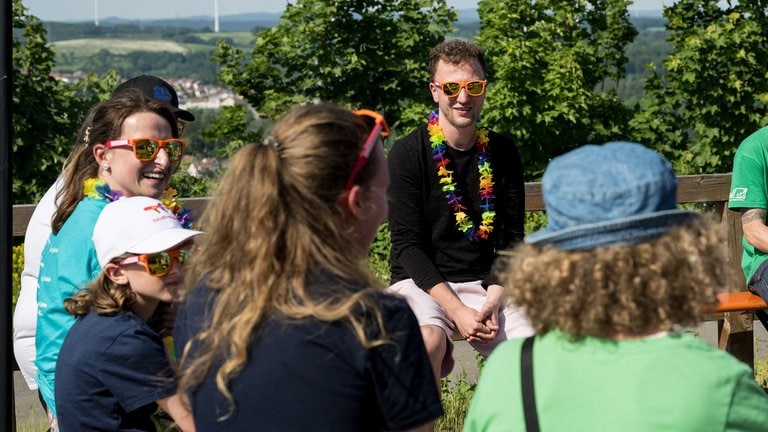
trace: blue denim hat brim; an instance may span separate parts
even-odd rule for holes
[[[685,225],[701,215],[691,211],[674,209],[675,210],[667,210],[596,223],[578,225],[562,229],[552,229],[550,224],[545,228],[525,237],[524,242],[536,246],[551,245],[562,250],[587,250],[604,247],[639,244],[660,237],[672,229]]]

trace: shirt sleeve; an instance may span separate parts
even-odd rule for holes
[[[522,160],[516,146],[513,141],[501,135],[491,132],[490,137],[493,144],[492,154],[497,155],[494,161],[494,170],[499,173],[495,187],[504,196],[497,196],[495,224],[498,230],[495,234],[495,247],[496,251],[507,249],[522,241],[524,234],[525,212],[525,184]],[[500,284],[495,272],[490,272],[483,285]]]
[[[398,298],[390,300],[392,307],[386,317],[386,330],[392,341],[372,349],[367,370],[374,384],[378,403],[387,425],[387,430],[407,430],[423,425],[443,415],[441,397],[438,392],[427,354],[425,350],[416,319],[404,300]]]
[[[753,140],[743,142],[738,149],[734,158],[734,166],[732,175],[728,206],[730,209],[749,208],[757,208],[764,209],[768,208],[768,195],[766,189],[766,161],[762,160],[757,157],[763,153],[758,149],[754,149]]]
[[[391,235],[392,258],[397,261],[420,288],[426,290],[446,280],[432,260],[429,248],[431,231],[426,221],[425,203],[428,199],[423,195],[425,168],[420,149],[422,129],[395,143],[388,156],[388,166],[390,177],[390,183],[388,191],[389,211],[388,219]]]
[[[768,424],[768,399],[764,391],[755,381],[750,371],[747,371],[740,375],[735,387],[728,414],[727,423],[723,429],[725,431],[750,431],[765,430]]]
[[[146,405],[173,395],[176,391],[176,385],[173,379],[170,363],[166,357],[161,340],[148,326],[134,326],[121,334],[105,352],[105,361],[99,365],[100,371],[100,378],[112,392],[126,412],[131,412]]]

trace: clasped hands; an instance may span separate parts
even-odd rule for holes
[[[494,340],[499,329],[499,313],[503,297],[503,287],[496,285],[490,285],[488,288],[488,295],[485,302],[479,311],[467,306],[460,309],[455,316],[452,317],[459,332],[467,342],[478,342],[482,343]]]

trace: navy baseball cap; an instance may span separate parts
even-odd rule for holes
[[[129,89],[136,89],[140,91],[148,98],[162,101],[171,105],[177,118],[186,121],[195,121],[195,116],[189,111],[179,108],[178,96],[174,88],[167,82],[158,77],[149,75],[141,75],[130,79],[121,84],[114,90],[113,95],[118,94],[122,91]]]

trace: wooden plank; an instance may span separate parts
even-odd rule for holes
[[[12,233],[13,237],[25,237],[26,228],[36,206],[35,204],[13,205],[12,220],[13,220]],[[211,198],[207,197],[202,197],[198,198],[183,198],[182,200],[184,207],[190,209],[194,218],[197,219],[201,216]]]
[[[678,203],[722,203],[727,202],[730,189],[731,173],[724,174],[688,175],[678,176]],[[545,209],[544,203],[541,190],[541,183],[537,182],[529,182],[525,184],[526,211],[541,211]]]
[[[678,176],[678,201],[682,203],[725,202],[728,198],[731,174],[709,174],[708,175]],[[34,204],[13,205],[13,237],[23,237],[28,223],[34,209]],[[541,191],[541,184],[537,182],[529,182],[525,184],[526,211],[541,211],[545,209]],[[193,214],[197,217],[202,214],[210,198],[205,197],[201,198],[183,198],[184,205],[192,210]]]
[[[543,199],[541,191],[541,183],[535,182],[529,182],[525,184],[525,203],[526,211],[543,211],[545,208]]]
[[[678,203],[684,203],[721,202],[727,202],[730,190],[731,173],[725,174],[687,175],[678,176]]]
[[[22,205],[13,205],[12,222],[12,237],[24,237],[28,223],[36,206],[35,204],[24,204]]]

